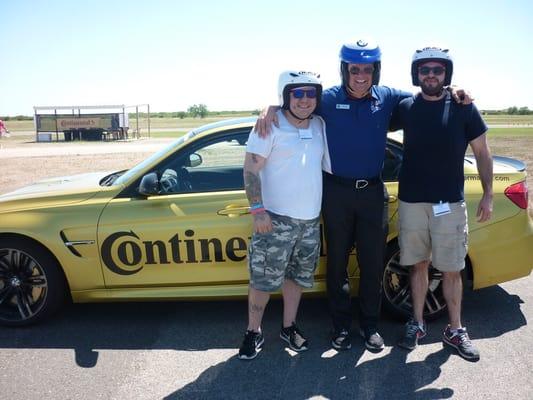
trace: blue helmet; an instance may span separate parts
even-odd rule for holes
[[[374,71],[372,79],[372,84],[375,85],[379,84],[381,61],[381,52],[379,46],[374,42],[361,39],[354,43],[344,44],[341,49],[339,55],[341,62],[341,76],[343,85],[345,85],[349,82],[348,75],[348,64],[373,64],[374,68]]]

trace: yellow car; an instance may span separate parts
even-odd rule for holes
[[[246,296],[248,283],[247,250],[251,232],[251,220],[248,203],[243,188],[242,168],[247,138],[255,120],[248,118],[207,125],[194,130],[130,170],[111,173],[91,173],[42,181],[0,197],[0,325],[26,325],[47,318],[68,299],[79,302],[233,298]],[[524,163],[511,159],[495,157],[494,196],[494,215],[490,223],[480,224],[470,219],[470,242],[465,278],[476,289],[528,275],[533,265],[533,225],[527,213],[527,192]],[[398,264],[397,225],[397,176],[402,159],[401,135],[390,135],[383,174],[389,193],[390,233],[388,239],[388,256],[383,277],[384,305],[398,315],[407,315],[411,308],[407,270]],[[474,216],[481,189],[473,158],[467,157],[465,161],[465,189],[470,216]],[[439,273],[432,269],[430,287],[426,307],[426,317],[435,317],[445,310]],[[314,288],[308,292],[321,293],[325,291],[325,253],[328,249],[324,245]],[[355,295],[358,285],[358,273],[355,256],[351,256],[349,270]]]

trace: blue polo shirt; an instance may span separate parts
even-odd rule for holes
[[[320,107],[316,112],[326,121],[326,134],[333,175],[356,179],[371,178],[379,176],[383,166],[387,133],[392,112],[401,100],[413,94],[383,86],[373,86],[368,96],[361,99],[350,98],[343,86],[336,86],[323,91]]]

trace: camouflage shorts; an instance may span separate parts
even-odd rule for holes
[[[272,221],[273,231],[265,234],[253,234],[249,252],[250,286],[258,290],[270,292],[278,290],[286,279],[292,280],[302,287],[309,288],[313,286],[314,272],[316,268],[320,251],[320,243],[319,218],[311,220],[302,220],[270,213]]]

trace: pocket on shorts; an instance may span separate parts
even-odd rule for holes
[[[266,267],[267,257],[267,250],[268,244],[266,239],[265,234],[254,234],[252,237],[248,255],[248,266],[251,278],[257,275],[263,274],[264,275]]]
[[[317,220],[316,224],[311,224],[308,226],[308,230],[298,244],[298,248],[294,251],[289,262],[286,273],[286,277],[295,281],[296,283],[305,288],[312,288],[314,281],[314,273],[317,267],[320,253],[320,235],[319,224]]]
[[[436,268],[452,271],[461,269],[464,265],[464,258],[466,257],[467,249],[468,231],[467,226],[462,224],[452,226],[449,232],[441,232],[432,234],[434,246],[433,251],[433,261]]]

